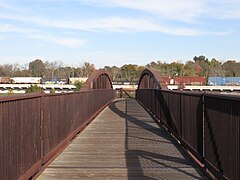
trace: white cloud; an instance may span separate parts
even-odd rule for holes
[[[30,38],[36,39],[47,42],[55,44],[64,46],[72,48],[77,48],[83,46],[86,42],[86,41],[78,39],[70,38],[61,38],[49,35],[39,34],[35,34],[37,35],[31,35]]]
[[[156,15],[158,19],[159,18],[166,20],[171,20],[183,22],[194,23],[199,19],[203,18],[226,19],[240,19],[240,0],[78,0],[89,4],[109,7],[122,8],[137,10],[150,14]]]
[[[210,0],[210,5],[206,6],[205,11],[205,13],[212,17],[212,18],[219,19],[240,19],[240,1],[236,0],[218,0],[220,1],[214,0]]]
[[[233,0],[218,0],[220,1],[212,0],[204,0],[200,1],[194,0],[123,0],[68,0],[70,1],[62,0],[51,0],[56,2],[61,1],[69,2],[74,1],[84,2],[96,5],[111,7],[116,7],[134,9],[152,14],[155,16],[145,16],[146,18],[136,18],[128,17],[124,15],[120,16],[114,16],[114,14],[104,17],[98,18],[73,20],[71,13],[70,12],[66,20],[62,18],[57,19],[53,19],[42,16],[23,15],[18,13],[8,13],[0,12],[0,19],[10,20],[24,22],[29,26],[36,25],[41,27],[46,27],[64,29],[70,29],[82,31],[119,32],[129,33],[136,32],[156,32],[173,35],[188,36],[211,35],[225,35],[229,32],[217,32],[205,31],[198,28],[194,28],[194,26],[185,26],[185,23],[176,24],[169,26],[166,20],[182,21],[187,22],[192,22],[197,23],[196,19],[212,17],[213,18],[240,18],[240,11],[234,11],[227,10],[223,13],[223,7],[236,7],[233,9],[238,9],[240,3]],[[68,42],[72,41],[73,44],[81,46],[84,41],[78,42],[67,39],[66,41],[64,40],[54,41],[59,43]],[[8,31],[13,31],[21,33],[21,31],[25,31],[25,29],[15,27],[15,29]],[[70,42],[65,44],[71,44]]]
[[[72,48],[75,48],[80,47],[86,43],[86,41],[80,39],[70,38],[66,38],[58,37],[50,35],[47,34],[38,30],[29,28],[22,28],[15,26],[7,24],[0,24],[0,32],[7,33],[15,33],[23,35],[25,38],[36,39],[47,42],[55,44]],[[1,40],[1,36],[0,38]]]
[[[102,6],[112,8],[122,8],[136,10],[143,12],[143,16],[146,16],[146,12],[149,15],[154,15],[154,19],[155,18],[166,20],[170,20],[183,22],[194,23],[202,18],[227,19],[240,19],[240,0],[20,0],[24,3],[29,3],[30,5],[34,2],[43,2],[47,7],[47,3],[51,3],[56,2],[56,9],[59,3],[67,2],[65,3],[80,2],[79,6],[83,2],[92,6]],[[0,0],[0,7],[11,10],[22,12],[23,10],[18,8],[14,6],[14,0],[11,5],[8,1]],[[111,16],[115,16],[112,13]]]
[[[12,6],[5,2],[6,1],[0,0],[0,6],[1,8],[12,9]]]
[[[200,2],[202,1],[190,0],[139,0],[83,0],[84,2],[96,4],[104,6],[115,7],[126,8],[131,9],[138,10],[152,14],[156,15],[161,18],[165,19],[169,19],[181,21],[189,22],[193,21],[194,18],[199,16],[202,12],[203,8],[203,3]]]
[[[0,14],[0,19],[8,19],[27,22],[41,26],[48,27],[56,28],[69,29],[85,31],[89,31],[112,32],[123,32],[127,33],[138,32],[158,32],[172,35],[191,36],[203,35],[210,34],[215,35],[224,34],[224,32],[207,32],[192,28],[185,28],[173,26],[169,26],[162,24],[156,23],[150,20],[146,19],[140,19],[120,17],[110,17],[98,18],[87,20],[70,21],[64,20],[51,19],[40,17],[35,17],[31,16],[31,17],[7,14]]]
[[[21,8],[16,7],[8,2],[4,0],[0,0],[0,5],[1,11],[7,10],[8,11],[17,12],[21,12],[23,11],[19,9]]]
[[[0,32],[9,33],[21,33],[25,34],[27,33],[29,34],[38,32],[39,31],[34,29],[28,28],[23,28],[11,25],[12,24],[0,24]]]

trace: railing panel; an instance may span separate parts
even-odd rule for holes
[[[221,174],[225,175],[228,179],[240,179],[240,150],[239,146],[240,142],[240,98],[236,97],[232,98],[220,95],[205,95],[204,99],[205,103],[205,151],[206,161],[207,165],[213,168],[213,172],[217,175]]]
[[[158,90],[159,92],[156,97],[158,102],[160,102],[157,104],[161,105],[157,108],[160,109],[160,120],[166,125],[171,124],[170,121],[170,116],[171,116],[168,105],[168,94],[165,92],[160,91]]]
[[[87,122],[90,118],[96,114],[99,109],[109,102],[114,96],[114,92],[111,88],[107,90],[100,90],[88,91],[77,93],[73,93],[57,95],[47,95],[43,97],[43,121],[44,119],[43,126],[43,135],[44,149],[43,156],[47,156],[51,157],[48,153],[49,153],[67,138],[72,132],[76,130],[82,125]],[[48,157],[44,158],[48,161]]]
[[[205,164],[208,170],[212,172],[217,177],[221,179],[224,177],[228,179],[240,179],[240,97],[238,97],[200,93],[194,93],[147,89],[138,89],[136,92],[138,102],[139,101],[167,127],[181,142],[200,162]]]
[[[164,99],[163,93],[158,90],[157,89],[156,97],[157,101],[156,106],[157,104],[157,112],[158,110],[157,118],[166,124],[167,121],[166,120],[165,115],[166,113],[164,104],[162,103]]]
[[[187,93],[183,93],[181,96],[181,109],[182,129],[181,127],[182,134],[181,138],[190,151],[202,162],[203,162],[203,95],[201,94]]]
[[[161,77],[157,72],[150,69],[145,69],[142,72],[139,82],[138,88],[136,92],[136,99],[144,105],[146,109],[158,119],[170,131],[178,138],[184,147],[200,160],[200,165],[204,167],[219,179],[240,179],[240,96],[232,96],[228,95],[186,92],[162,90],[160,89],[164,89],[160,82]]]
[[[49,96],[44,96],[43,99],[43,120],[44,120],[43,124],[44,138],[43,136],[44,146],[44,150],[43,154],[44,156],[48,153],[70,134],[71,127],[71,112],[69,112],[69,117],[67,117],[68,110],[71,110],[67,107],[69,107],[69,103],[71,95],[70,96],[62,95],[51,95]],[[74,101],[70,102],[74,104]]]
[[[102,89],[77,93],[73,93],[49,95],[44,95],[40,94],[36,95],[25,95],[13,97],[0,98],[0,179],[6,179],[10,180],[19,178],[24,179],[28,179],[38,171],[47,160],[55,155],[58,150],[66,146],[71,139],[85,126],[90,122],[97,113],[115,97],[115,91],[111,89]]]
[[[167,94],[167,100],[166,111],[168,111],[168,118],[167,123],[168,121],[168,126],[177,137],[181,137],[181,118],[181,95],[180,93],[176,93],[170,92],[164,91],[166,92],[161,92]],[[164,101],[163,103],[165,103]]]
[[[138,100],[162,122],[178,139],[182,141],[185,146],[202,162],[203,160],[203,102],[202,93],[187,93],[172,91],[161,90],[145,89],[137,89],[137,96]]]
[[[41,152],[40,129],[40,97],[36,96],[28,99],[21,100],[17,98],[0,102],[0,158],[0,179],[15,179],[22,175],[38,162],[41,158]]]
[[[146,99],[148,98],[147,90],[141,89],[139,90],[137,90],[136,93],[136,99],[137,99],[146,107],[147,107],[147,103]]]

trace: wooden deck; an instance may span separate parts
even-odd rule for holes
[[[64,179],[152,179],[208,179],[197,166],[188,158],[175,140],[157,125],[144,109],[133,99],[117,99],[101,112],[91,124],[66,148],[64,152],[53,161],[49,166],[38,178],[39,180]]]

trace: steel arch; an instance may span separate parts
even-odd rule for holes
[[[112,84],[111,78],[109,76],[107,71],[105,70],[98,70],[96,71],[91,75],[90,76],[87,80],[83,85],[81,89],[81,91],[86,91],[94,89],[113,89]]]
[[[164,90],[168,89],[166,84],[165,83],[162,79],[160,75],[154,70],[146,68],[146,69],[143,70],[140,77],[138,85],[138,89],[164,89]]]

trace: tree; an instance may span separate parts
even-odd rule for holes
[[[196,73],[194,67],[194,63],[191,61],[187,61],[184,66],[183,69],[183,76],[196,76]]]
[[[146,65],[147,68],[153,69],[159,73],[161,75],[165,75],[165,72],[163,64],[161,61],[155,61],[157,62],[153,61]]]
[[[111,67],[110,71],[112,76],[113,77],[111,77],[113,81],[118,80],[116,79],[121,79],[122,75],[121,69],[115,66],[114,66],[112,67]]]
[[[82,76],[83,72],[82,74],[82,68],[80,67],[76,67],[78,68],[74,68],[74,77],[84,77]]]
[[[224,71],[222,67],[222,63],[218,61],[214,58],[213,57],[209,64],[209,76],[217,77],[218,76],[225,76]]]
[[[170,77],[177,76],[182,76],[182,72],[183,73],[182,71],[184,66],[182,63],[176,62],[172,62],[170,65]]]
[[[13,70],[12,75],[14,77],[29,77],[30,75],[29,70],[28,72],[28,67],[24,66],[21,66],[17,64],[13,64],[15,65],[12,65],[12,72]]]
[[[82,68],[82,74],[83,72],[82,77],[87,77],[93,73],[96,69],[94,65],[95,64],[91,64],[88,62],[84,62]]]
[[[30,75],[29,71],[27,70],[17,70],[19,71],[15,71],[13,75],[15,77],[29,77]]]
[[[137,71],[137,65],[127,64],[126,64],[122,66],[121,69],[123,76],[123,78],[127,81],[136,81]]]
[[[62,62],[57,61],[51,62],[46,61],[44,64],[45,66],[45,71],[44,76],[49,77],[56,77],[57,69],[61,68],[62,66]]]
[[[40,77],[44,76],[45,70],[46,70],[45,65],[42,61],[43,60],[37,59],[29,63],[29,71],[31,75],[31,76],[36,77]]]
[[[109,72],[109,75],[113,82],[114,81],[120,81],[122,77],[122,72],[120,68],[115,66],[109,67],[111,66],[106,66],[103,68]]]
[[[63,78],[68,78],[73,76],[74,68],[70,67],[61,67],[57,69],[55,73],[56,77]]]
[[[198,57],[195,56],[193,59],[195,63],[194,62],[194,66],[196,74],[196,75],[201,76],[203,76],[207,78],[209,75],[209,60],[206,58],[204,58],[206,57],[202,55]]]
[[[13,75],[13,65],[9,64],[5,64],[5,65],[0,66],[0,76],[5,77],[12,77]]]
[[[137,71],[136,75],[139,80],[141,74],[145,67],[143,66],[138,66],[136,70]]]
[[[240,76],[240,63],[235,61],[236,60],[229,60],[222,65],[223,69],[224,71],[225,69],[225,76],[230,77]]]

